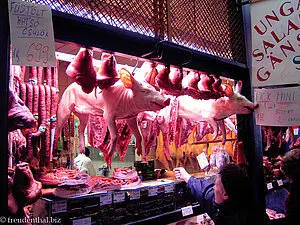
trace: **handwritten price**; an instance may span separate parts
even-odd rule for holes
[[[28,62],[30,62],[34,61],[38,63],[41,62],[45,64],[48,62],[49,56],[49,47],[48,45],[44,45],[41,43],[32,43],[29,47],[28,51],[27,52],[27,58]]]

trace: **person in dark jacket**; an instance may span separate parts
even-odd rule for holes
[[[199,203],[204,212],[206,212],[213,220],[216,225],[239,225],[264,224],[267,220],[267,216],[263,209],[257,206],[255,202],[255,198],[249,178],[239,166],[232,164],[228,164],[221,168],[219,173],[217,174],[215,184],[209,182],[202,178],[197,178],[188,174],[186,170],[182,167],[174,169],[175,175],[177,179],[181,179],[185,181],[194,196]]]
[[[286,223],[293,224],[300,224],[300,147],[295,149],[294,149],[289,152],[286,153],[282,159],[281,164],[281,169],[282,169],[284,173],[290,181],[289,195],[288,196],[285,202],[286,208]]]

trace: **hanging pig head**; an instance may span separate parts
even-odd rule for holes
[[[161,109],[170,104],[170,99],[167,99],[160,94],[154,87],[149,84],[145,82],[140,82],[135,79],[126,69],[121,69],[119,72],[121,81],[110,87],[102,91],[102,95],[104,106],[104,118],[107,122],[108,128],[110,132],[111,138],[109,148],[109,155],[107,159],[105,159],[108,165],[111,165],[111,158],[116,148],[117,138],[117,134],[115,120],[118,119],[127,119],[127,123],[137,140],[137,147],[138,152],[141,152],[141,142],[142,138],[137,125],[136,117],[138,113],[145,111],[156,111]],[[144,155],[144,152],[141,154]]]
[[[29,109],[25,106],[23,101],[10,89],[9,88],[8,105],[8,131],[12,131],[17,129],[30,128],[36,123],[36,121],[33,116]]]
[[[179,112],[179,116],[185,117],[193,120],[200,121],[208,119],[221,120],[226,118],[234,114],[248,114],[253,112],[258,106],[258,104],[255,104],[250,101],[244,96],[240,94],[243,82],[239,81],[236,87],[236,91],[234,92],[231,86],[228,85],[224,88],[225,96],[215,100],[214,99],[204,100],[196,100],[189,96],[179,96],[178,99],[180,101]]]
[[[80,146],[81,150],[84,149],[84,140],[83,133],[88,121],[89,115],[103,115],[103,116],[107,123],[111,138],[109,146],[109,153],[105,159],[109,167],[110,166],[113,154],[116,149],[117,139],[116,119],[125,119],[132,132],[136,138],[136,147],[140,153],[142,138],[137,125],[136,117],[140,112],[147,111],[154,111],[159,110],[170,104],[170,100],[162,96],[159,91],[146,82],[139,82],[125,69],[119,70],[120,80],[113,85],[104,89],[95,97],[94,93],[86,94],[76,82],[72,83],[64,92],[58,107],[57,118],[57,124],[56,135],[60,134],[62,127],[72,112],[80,119],[79,135],[80,137]]]
[[[249,114],[253,112],[258,106],[258,104],[255,104],[250,101],[244,96],[240,94],[243,82],[239,81],[236,86],[235,91],[233,91],[232,87],[228,85],[224,86],[224,92],[226,96],[222,97],[218,99],[200,100],[195,99],[187,95],[178,97],[179,104],[178,115],[180,117],[196,121],[205,121],[209,123],[213,127],[214,131],[213,138],[215,139],[217,136],[219,127],[223,130],[222,132],[223,134],[225,130],[224,123],[223,119],[235,114]]]

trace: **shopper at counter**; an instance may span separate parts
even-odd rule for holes
[[[74,160],[74,167],[78,169],[80,172],[89,174],[91,176],[96,176],[96,173],[94,167],[90,158],[89,159],[90,152],[89,148],[85,147],[85,151],[84,153],[80,153]]]
[[[205,213],[206,211],[214,221],[216,225],[237,225],[264,224],[267,219],[267,217],[265,213],[257,207],[250,181],[248,177],[239,166],[232,164],[228,164],[221,168],[219,173],[217,174],[215,184],[209,182],[202,178],[197,178],[188,174],[186,170],[182,167],[174,169],[175,175],[177,179],[181,179],[185,181]]]
[[[289,191],[290,193],[287,198],[285,203],[286,207],[286,216],[288,221],[292,222],[299,222],[296,224],[300,224],[300,220],[299,216],[300,210],[300,148],[297,148],[292,150],[284,155],[281,162],[281,168],[287,177],[290,181],[290,189]]]

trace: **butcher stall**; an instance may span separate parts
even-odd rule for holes
[[[261,179],[263,174],[260,156],[254,146],[253,137],[257,131],[252,124],[252,114],[259,106],[251,101],[251,86],[244,51],[244,37],[241,11],[236,9],[235,0],[230,5],[221,1],[218,8],[205,1],[193,8],[195,16],[186,17],[183,12],[192,5],[178,1],[133,1],[127,5],[121,1],[34,1],[20,1],[0,2],[1,15],[7,23],[3,30],[8,42],[11,36],[11,48],[1,39],[1,46],[7,54],[5,59],[7,77],[5,81],[8,99],[7,110],[9,119],[5,123],[8,133],[8,159],[4,165],[8,172],[8,212],[14,218],[27,218],[31,224],[154,224],[167,224],[191,217],[199,224],[212,224],[211,220],[192,196],[185,183],[175,178],[173,168],[184,167],[189,173],[213,182],[218,171],[224,164],[235,163],[248,170],[255,185],[257,198],[261,200],[264,184]],[[46,39],[52,34],[37,28],[42,25],[42,19],[48,12],[51,16],[51,23],[45,25],[53,24],[54,40],[49,44],[35,43],[30,45],[23,60],[21,52],[22,47],[16,48],[8,27],[10,18],[11,33],[13,21],[17,24],[16,30],[28,26],[26,32],[22,29],[22,35],[29,36],[29,29],[42,39]],[[95,172],[84,171],[76,166],[75,160],[83,155],[86,148],[90,149],[88,159]],[[216,23],[216,15],[223,16],[224,23]],[[208,16],[197,20],[204,8]],[[183,23],[183,17],[189,19],[193,25]],[[49,53],[53,44],[53,56]],[[139,14],[142,8],[146,14]],[[31,20],[25,18],[31,13]]]

